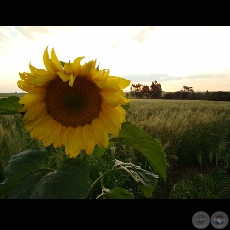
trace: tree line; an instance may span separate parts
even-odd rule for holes
[[[161,84],[154,80],[150,86],[146,85],[143,85],[139,83],[137,84],[132,84],[130,90],[131,90],[129,94],[127,94],[127,97],[139,99],[144,99],[142,98],[151,99],[172,99],[193,100],[200,100],[221,101],[230,101],[230,92],[216,91],[218,92],[209,92],[208,90],[205,92],[194,92],[193,87],[187,86],[183,86],[183,89],[179,91],[175,92],[166,92],[162,95],[163,91],[162,90]]]
[[[137,84],[132,84],[130,89],[131,89],[130,93],[131,97],[136,98],[145,98],[149,99],[149,98],[153,99],[157,99],[161,98],[162,92],[161,84],[159,83],[155,80],[155,82],[154,80],[150,86],[146,85],[143,85],[139,83]]]
[[[169,92],[165,93],[162,99],[169,99],[194,100],[201,100],[218,101],[230,101],[230,92],[216,91],[218,92],[209,92],[208,90],[205,92],[185,92],[186,91]]]

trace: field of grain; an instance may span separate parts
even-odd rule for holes
[[[158,99],[154,100],[144,99],[134,99],[132,102],[127,114],[127,119],[134,124],[140,127],[151,136],[162,143],[169,159],[172,158],[183,164],[193,161],[207,164],[211,162],[218,163],[219,161],[228,150],[230,141],[230,102],[221,102],[190,100],[168,100]]]
[[[152,197],[153,198],[230,198],[230,192],[229,166],[230,160],[230,103],[226,102],[170,100],[158,99],[135,99],[131,101],[126,118],[132,123],[141,128],[152,137],[160,141],[164,148],[166,155],[168,167],[168,178],[166,183],[160,182]],[[30,138],[29,132],[24,129],[21,115],[4,115],[0,117],[0,182],[4,179],[3,170],[10,157],[29,148],[44,148],[39,140]],[[88,161],[91,169],[91,178],[98,178],[98,171],[102,172],[110,167],[114,158],[138,164],[149,171],[149,166],[147,162],[141,158],[139,153],[127,146],[117,144],[116,149],[115,156],[111,156],[111,151],[104,155],[101,160],[90,157]],[[127,177],[127,175],[119,174],[107,178],[104,182],[109,187],[118,186],[130,188],[137,198],[144,198]],[[62,160],[65,155],[63,149],[53,149],[52,146],[47,148],[50,152],[50,156],[47,164],[55,168]],[[93,191],[91,198],[96,195],[98,191]]]
[[[21,97],[25,95],[25,93],[0,93],[0,98],[6,98],[12,96],[16,96]]]

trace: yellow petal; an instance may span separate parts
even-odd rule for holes
[[[46,70],[42,69],[38,69],[31,65],[31,63],[29,63],[29,67],[31,71],[31,73],[37,76],[46,75],[51,74]]]
[[[105,86],[107,88],[111,88],[118,87],[120,89],[119,85],[118,85],[122,80],[122,79],[117,77],[111,76],[107,79]]]
[[[60,132],[59,126],[58,126],[56,121],[50,119],[49,123],[48,121],[46,125],[46,130],[47,130],[44,134],[43,139],[42,141],[45,147],[46,147],[52,144],[54,140],[53,138],[55,134],[56,135],[59,131]]]
[[[92,137],[91,128],[89,124],[86,124],[83,128],[83,133],[82,131],[83,136],[83,140],[84,148],[87,154],[90,155],[92,154],[95,146],[95,143]]]
[[[23,104],[25,104],[30,103],[42,98],[43,99],[45,98],[39,94],[36,94],[29,93],[25,94],[22,98],[21,97],[18,103]]]
[[[33,79],[34,79],[38,78],[34,75],[33,74],[24,72],[22,73],[19,72],[19,75],[22,80],[26,81],[30,80],[29,81]]]
[[[69,135],[72,127],[70,126],[71,127],[67,127],[64,133],[63,138],[63,144],[65,145],[69,143]]]
[[[106,82],[107,81],[96,81],[93,77],[92,80],[99,88],[103,88]]]
[[[61,133],[60,131],[58,138],[57,136],[56,141],[55,139],[53,144],[54,148],[56,148],[61,147],[63,143],[62,142],[64,133],[66,129],[66,127],[65,126],[61,126]]]
[[[72,73],[70,76],[69,82],[69,86],[71,86],[72,88],[74,81],[75,78]]]
[[[60,72],[57,72],[58,75],[63,81],[64,82],[68,81],[70,79],[70,75]]]
[[[103,88],[105,85],[109,76],[107,73],[110,72],[105,70],[101,70],[99,71],[98,71],[92,75],[92,79],[96,84],[99,88]]]
[[[131,81],[123,78],[120,79],[122,79],[119,84],[120,88],[123,89],[124,89],[129,86]]]
[[[69,134],[69,151],[70,157],[74,157],[75,153],[74,151],[72,139],[73,139],[74,132],[76,128],[75,127],[71,127]]]
[[[123,97],[123,101],[122,105],[126,104],[132,101],[132,99],[128,99],[125,97]]]
[[[24,105],[21,109],[17,110],[20,112],[24,112],[28,110],[38,103],[42,103],[40,102],[44,100],[44,97],[42,97],[38,98],[38,99],[33,101],[29,103],[24,104]]]
[[[59,60],[58,59],[54,50],[54,48],[52,48],[51,53],[51,59],[53,63],[54,63],[58,70],[62,72],[63,70],[63,68]]]
[[[125,120],[126,112],[121,106],[117,106],[115,109],[119,115],[121,123],[122,122],[126,121]]]
[[[123,98],[121,93],[119,90],[118,92],[105,90],[102,89],[100,92],[101,96],[102,96],[103,102],[105,102],[108,106],[115,107],[121,104],[124,104]]]
[[[65,147],[65,152],[68,156],[69,154],[69,157],[73,157],[74,154],[73,149],[73,145],[72,140],[74,133],[75,128],[70,126],[71,127],[66,128],[66,130],[63,136],[63,143]]]
[[[115,136],[116,137],[118,137],[119,129],[119,127],[108,118],[103,112],[104,111],[100,111],[99,116],[99,118],[101,122],[104,126],[106,131],[111,134]]]
[[[39,124],[45,115],[46,114],[46,110],[44,109],[36,119],[32,120],[25,121],[24,124],[26,129],[29,130],[33,128],[38,124]]]
[[[94,138],[96,143],[100,146],[104,146],[106,149],[108,146],[108,134],[105,132],[104,127],[100,120],[100,119],[97,118],[92,121],[91,126],[93,132],[93,136]]]
[[[66,74],[72,74],[73,72],[73,68],[72,63],[65,63],[64,68]]]
[[[117,125],[120,130],[121,127],[121,119],[119,115],[115,109],[113,108],[111,108],[103,103],[101,105],[103,112],[111,121]]]
[[[47,137],[47,141],[49,142],[49,145],[53,143],[54,143],[54,142],[58,137],[61,132],[61,124],[55,121],[54,125],[54,129],[53,129],[51,134]]]
[[[76,157],[80,152],[82,148],[83,144],[83,139],[82,134],[83,126],[78,126],[75,130],[75,132],[73,136],[72,141],[74,153],[74,157]]]
[[[33,138],[37,138],[38,140],[42,140],[43,137],[45,132],[46,132],[46,126],[43,125],[47,123],[46,122],[50,120],[50,116],[46,115],[45,115],[40,122],[39,125],[37,125],[34,127],[30,133],[30,136]]]
[[[107,69],[102,69],[104,70],[100,70],[96,72],[95,73],[92,77],[97,81],[104,81],[108,79],[109,77],[109,70]]]
[[[56,67],[49,57],[48,50],[48,46],[47,46],[44,52],[43,57],[43,61],[46,68],[51,74],[56,74],[58,71],[57,67]]]
[[[79,74],[81,70],[81,68],[80,61],[84,58],[86,57],[83,56],[81,57],[79,57],[75,59],[72,65],[73,71],[73,73],[75,76]]]
[[[126,79],[120,77],[110,76],[107,81],[103,88],[106,89],[114,90],[115,91],[119,91],[125,88],[130,85],[130,80],[126,80]]]
[[[31,80],[31,83],[36,86],[41,86],[50,81],[56,78],[58,76],[55,74],[50,74],[48,75],[44,75],[40,76],[37,78],[33,80]]]
[[[41,102],[35,105],[27,111],[23,117],[23,119],[24,121],[29,120],[33,120],[39,117],[45,108],[46,104],[43,102]]]
[[[24,91],[26,91],[27,92],[31,86],[31,85],[22,80],[19,80],[17,83],[18,87]]]
[[[86,75],[90,74],[93,67],[95,68],[95,65],[96,61],[90,61],[86,63],[81,67],[81,71],[80,74],[84,76],[85,75]]]
[[[29,68],[31,72],[32,73],[36,73],[36,69],[33,65],[32,66],[30,62],[29,64]]]
[[[32,138],[37,138],[35,139],[41,140],[44,134],[44,128],[42,126],[38,125],[39,126],[36,126],[31,130],[30,135]]]

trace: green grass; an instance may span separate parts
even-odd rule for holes
[[[227,143],[230,142],[230,102],[191,101],[173,100],[165,100],[161,99],[157,100],[137,99],[138,100],[133,100],[127,114],[127,119],[134,124],[140,127],[151,136],[161,142],[165,149],[168,159],[174,159],[180,164],[184,164],[197,161],[201,164],[209,164],[214,162],[217,164],[226,151]]]
[[[0,161],[3,168],[11,156],[30,148],[36,148],[45,149],[42,143],[38,140],[30,137],[29,131],[26,130],[23,125],[22,118],[20,115],[2,115],[0,118]],[[47,163],[47,166],[56,169],[63,159],[67,157],[65,153],[63,148],[54,149],[52,145],[45,148],[50,152]]]
[[[29,133],[29,132],[25,130],[23,125],[21,116],[19,115],[1,115],[0,118],[0,161],[4,167],[6,163],[10,158],[11,156],[20,152],[21,152],[26,149],[36,147],[42,148],[42,145],[38,140],[30,138]]]
[[[191,101],[152,99],[136,99],[131,102],[130,107],[127,113],[127,119],[132,123],[140,127],[151,136],[161,142],[165,150],[168,166],[166,183],[160,179],[156,189],[153,193],[151,199],[212,199],[216,198],[221,199],[230,198],[230,170],[229,166],[230,158],[230,118],[229,114],[230,110],[229,102]],[[20,114],[10,116],[0,116],[0,182],[4,180],[3,169],[11,156],[30,148],[44,148],[40,141],[30,138],[29,132],[24,129]],[[115,151],[107,150],[105,154],[99,159],[93,156],[87,156],[86,159],[92,182],[98,177],[100,172],[103,173],[112,168],[115,158],[122,161],[139,165],[144,169],[151,171],[151,167],[141,153],[128,146],[115,143]],[[103,183],[105,187],[111,189],[117,186],[125,188],[133,193],[136,199],[146,199],[137,186],[127,174],[121,171],[109,174],[104,178]],[[50,153],[47,162],[47,166],[56,169],[65,157],[64,148],[54,149],[51,145],[47,149]],[[89,198],[96,198],[101,191],[101,184],[96,185]]]

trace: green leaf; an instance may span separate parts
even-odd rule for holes
[[[59,168],[55,171],[49,168],[45,168],[44,164],[47,158],[48,152],[40,150],[28,150],[13,156],[4,171],[6,179],[3,183],[0,184],[0,197],[3,198],[26,199],[74,199],[83,198],[89,189],[89,172],[84,162],[80,159],[74,158],[70,158],[64,161]]]
[[[158,182],[157,179],[154,184],[149,186],[147,186],[140,184],[138,186],[141,190],[145,196],[145,197],[150,198],[153,192],[156,188],[156,186]]]
[[[120,167],[126,171],[136,182],[138,185],[138,186],[146,197],[150,197],[152,193],[155,189],[158,181],[158,176],[148,171],[143,169],[139,166],[137,166],[131,163],[125,163],[118,160],[115,160],[115,164],[114,168]]]
[[[0,115],[8,115],[19,114],[21,113],[17,111],[23,107],[23,105],[18,103],[18,102],[20,99],[19,97],[15,96],[11,96],[7,98],[1,98],[0,101]]]
[[[137,150],[141,152],[156,172],[165,180],[166,180],[166,156],[163,150],[161,143],[152,138],[146,133],[143,130],[127,121],[122,123],[122,125],[121,129],[117,138],[111,138],[110,141],[117,142],[128,145]]]
[[[121,105],[122,108],[127,111],[130,107],[130,103],[126,103],[128,104]]]
[[[9,199],[32,199],[34,194],[34,192],[40,181],[40,180],[48,174],[50,174],[50,170],[44,170],[44,171],[41,169],[36,172],[38,173],[34,173],[26,175],[24,179],[23,177],[22,179],[17,181],[17,186],[15,186],[13,190],[4,198]],[[44,198],[53,198],[48,196]]]
[[[0,184],[0,198],[2,199],[6,198],[6,197],[13,189],[18,180],[13,178],[8,178]]]
[[[61,61],[60,62],[62,66],[63,68],[65,64],[65,62]]]
[[[89,173],[85,163],[81,159],[75,158],[69,158],[64,161],[61,166],[57,171],[48,173],[42,178],[40,180],[33,192],[30,198],[41,199],[47,198],[62,199],[79,199],[84,197],[88,191],[90,187],[89,182]]]
[[[24,177],[25,175],[42,167],[45,162],[48,155],[48,153],[46,150],[34,149],[29,149],[22,152],[12,156],[7,165],[4,171],[5,176],[9,178],[11,177],[18,178]]]
[[[95,146],[93,154],[95,156],[98,158],[99,158],[104,154],[106,150],[110,149],[113,145],[114,143],[113,142],[109,142],[108,147],[107,148],[103,147],[99,147],[98,145]]]
[[[117,187],[111,190],[105,190],[103,191],[108,191],[102,195],[107,199],[134,199],[134,195],[130,192],[129,191],[124,189],[124,188]]]
[[[44,164],[48,154],[48,151],[28,149],[30,150],[25,150],[25,151],[12,156],[4,170],[4,174],[6,179],[0,184],[0,197],[2,198],[6,196],[8,194],[12,192],[12,191],[25,176],[28,175],[32,172],[38,172],[37,170],[41,168],[43,164]]]

